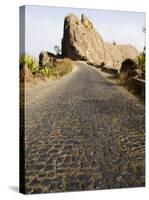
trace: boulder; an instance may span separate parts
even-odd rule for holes
[[[56,56],[54,54],[47,51],[42,51],[39,55],[39,64],[41,67],[48,66],[53,66],[51,67],[55,66],[56,60]]]
[[[65,18],[64,23],[64,30],[62,42],[62,51],[63,57],[67,57],[72,59],[73,60],[82,60],[95,64],[100,64],[105,61],[104,60],[104,45],[103,40],[99,33],[95,30],[92,24],[88,19],[86,16],[82,15],[81,20],[79,18],[72,14],[70,14]]]
[[[23,66],[22,67],[20,71],[20,82],[22,83],[26,82],[30,82],[34,81],[34,77],[32,73],[26,64]]]
[[[126,73],[128,78],[130,77],[139,76],[140,76],[141,72],[141,70],[140,70],[138,65],[133,59],[127,58],[129,59],[125,59],[122,63],[121,70],[120,68],[120,73]]]

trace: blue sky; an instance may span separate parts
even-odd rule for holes
[[[109,42],[116,41],[117,44],[129,44],[134,45],[141,52],[145,43],[145,36],[141,28],[145,26],[145,13],[137,12],[131,12],[111,11],[87,9],[66,8],[39,6],[26,6],[25,25],[25,52],[37,58],[38,58],[39,54],[42,50],[54,52],[54,45],[61,45],[61,41],[63,34],[63,29],[64,17],[69,14],[72,13],[76,15],[80,18],[81,14],[84,13],[90,20],[93,24],[96,29],[102,36],[104,40]]]

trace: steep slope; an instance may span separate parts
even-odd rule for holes
[[[120,71],[123,61],[124,61],[129,58],[135,61],[137,56],[139,55],[139,53],[135,47],[128,45],[116,45],[109,43],[103,41],[102,37],[96,30],[93,25],[87,17],[82,14],[81,19],[81,20],[73,14],[69,14],[71,15],[66,16],[64,22],[64,30],[62,42],[62,53],[64,57],[67,57],[72,59],[73,60],[83,60],[91,63],[95,65],[100,65],[104,63],[106,68],[116,69]]]
[[[75,60],[85,60],[92,63],[97,64],[98,64],[104,61],[104,45],[102,37],[99,34],[94,28],[91,22],[83,15],[82,16],[81,21],[74,15],[70,14],[65,18],[64,25],[64,33],[62,43],[62,52],[64,57],[68,57]]]

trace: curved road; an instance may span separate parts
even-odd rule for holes
[[[145,182],[144,156],[144,135],[145,129],[144,120],[144,106],[135,97],[120,86],[115,83],[110,82],[102,73],[86,64],[76,62],[73,71],[58,81],[48,82],[26,90],[25,125],[25,165],[26,169],[25,178],[26,193],[54,192],[65,191],[85,190],[144,186]]]

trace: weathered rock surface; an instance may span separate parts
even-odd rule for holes
[[[39,64],[41,67],[46,66],[54,66],[54,65],[56,61],[56,56],[54,54],[47,51],[42,51],[39,56]]]
[[[124,61],[124,60],[129,58],[130,59],[134,59],[135,60],[138,55],[139,57],[139,53],[136,48],[130,45],[117,45],[117,46],[121,52],[123,61]]]
[[[111,52],[110,54],[108,43],[104,43],[104,53],[105,51],[104,59],[104,63],[108,68],[112,68],[113,66],[113,60],[111,56]]]
[[[105,65],[109,68],[114,68],[118,70],[119,70],[119,69],[121,66],[121,64],[123,60],[121,52],[118,47],[119,46],[108,43],[104,43],[105,47],[105,51],[106,53],[104,54],[108,56],[105,56]],[[109,59],[110,61],[112,63],[109,63]]]
[[[20,73],[20,82],[24,83],[25,82],[30,82],[34,80],[34,77],[30,70],[27,66],[28,65],[24,65],[21,70]]]
[[[64,57],[66,57],[70,58],[74,60],[83,60],[96,64],[102,63],[104,60],[104,45],[102,37],[97,33],[92,24],[84,15],[82,15],[81,20],[81,21],[74,15],[71,14],[66,17],[64,23],[64,35],[62,41],[62,53]]]
[[[64,21],[64,30],[62,42],[62,53],[64,57],[66,57],[70,58],[74,60],[82,60],[86,61],[95,65],[100,65],[104,63],[106,68],[117,69],[119,72],[121,67],[124,60],[129,58],[135,60],[139,53],[135,47],[128,45],[114,45],[103,41],[103,40],[101,36],[95,29],[92,23],[89,21],[87,17],[83,15],[81,17],[81,21],[79,18],[72,14],[71,14],[67,16],[66,17]]]

